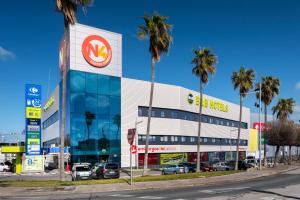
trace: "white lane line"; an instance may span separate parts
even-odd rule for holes
[[[110,195],[107,195],[111,197],[116,197],[125,198],[134,197],[135,195],[119,194],[114,194]]]
[[[248,187],[237,187],[235,188],[225,188],[210,190],[198,190],[198,192],[210,194],[224,193],[227,192],[246,189],[250,188]]]
[[[151,196],[141,196],[143,197],[139,197],[137,198],[146,199],[163,199],[167,197],[165,197]]]
[[[276,196],[272,196],[268,197],[263,197],[259,199],[266,200],[276,200],[277,199]],[[280,199],[279,197],[278,199]]]

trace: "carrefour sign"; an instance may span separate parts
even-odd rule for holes
[[[204,108],[208,108],[212,110],[216,110],[219,111],[228,113],[229,107],[228,105],[221,102],[213,99],[203,98],[202,103],[202,105]],[[191,105],[194,105],[199,106],[200,104],[200,96],[194,95],[191,93],[189,93],[187,98],[187,102]]]

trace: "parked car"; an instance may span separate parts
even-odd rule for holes
[[[94,167],[92,169],[92,178],[98,179],[101,178],[119,178],[120,176],[120,172],[119,165],[116,163],[101,163],[94,165]]]
[[[75,164],[72,168],[72,179],[73,181],[78,180],[87,179],[91,179],[91,169],[89,165],[87,164]]]
[[[172,165],[167,165],[163,168],[162,173],[163,175],[168,174],[173,174],[186,173],[188,172],[188,168],[181,164],[174,164]]]
[[[187,162],[181,163],[183,165],[187,168],[188,168],[188,172],[196,172],[196,164],[191,163]]]
[[[251,169],[251,167],[254,168],[258,168],[258,164],[256,159],[246,159],[245,161]]]
[[[227,165],[223,162],[218,162],[220,163],[216,163],[214,166],[214,169],[217,171],[227,171],[235,169],[231,166]]]
[[[246,169],[251,168],[251,166],[244,161],[240,161],[242,160],[238,161],[238,170],[248,170]],[[234,169],[235,169],[235,161],[228,161],[230,162],[226,162],[226,164]]]
[[[207,163],[200,163],[200,170],[203,172],[207,172],[214,171],[213,167]]]
[[[0,165],[0,172],[10,172],[12,170],[12,166],[10,162],[1,162]]]

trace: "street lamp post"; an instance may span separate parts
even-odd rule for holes
[[[260,171],[262,166],[261,165],[261,81],[259,84],[259,169]],[[265,151],[267,150],[265,149],[264,149]]]

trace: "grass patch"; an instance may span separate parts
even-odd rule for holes
[[[130,181],[129,178],[122,178],[118,179],[109,179],[91,180],[71,181],[64,181],[62,182],[58,180],[47,180],[43,181],[35,180],[10,180],[0,181],[0,187],[49,187],[72,186],[80,185],[103,184],[110,184],[123,183],[127,183]],[[220,171],[216,172],[207,172],[195,173],[179,174],[165,175],[151,176],[147,176],[137,177],[133,178],[133,182],[143,182],[156,181],[173,180],[188,179],[208,177],[228,175],[240,172],[241,171]]]

